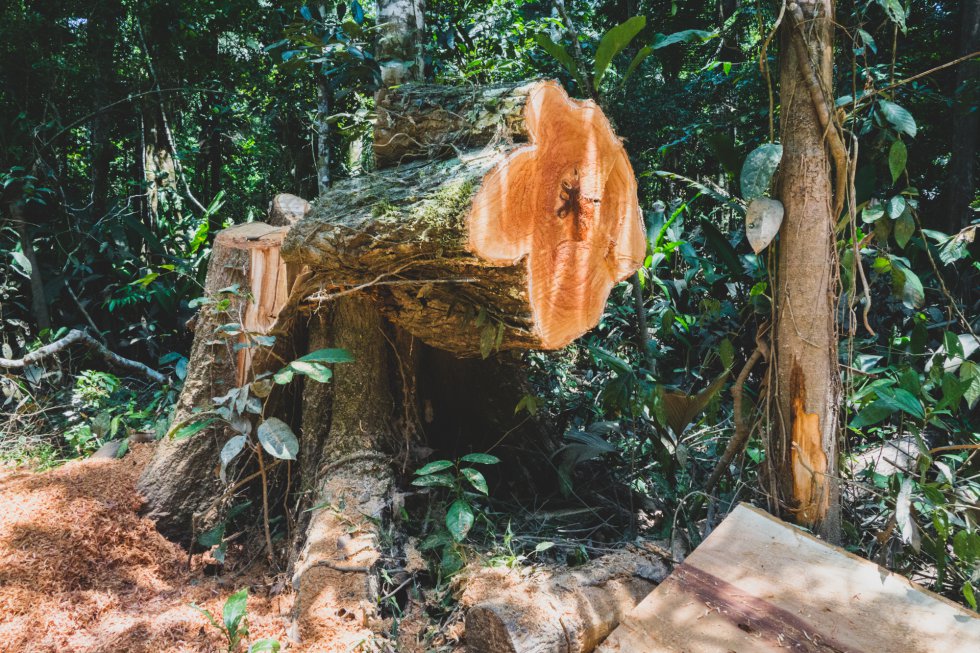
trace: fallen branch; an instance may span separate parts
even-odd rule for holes
[[[73,344],[82,344],[94,350],[112,366],[133,372],[161,384],[166,382],[166,376],[139,362],[121,356],[112,352],[92,336],[84,331],[73,329],[64,337],[52,343],[27,354],[23,358],[15,359],[0,358],[0,367],[11,369],[23,369],[55,354],[59,353]]]

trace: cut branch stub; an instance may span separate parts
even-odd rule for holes
[[[449,160],[412,163],[338,183],[310,214],[291,229],[283,245],[283,256],[290,262],[309,266],[323,287],[322,298],[358,291],[373,292],[387,318],[429,344],[465,357],[485,353],[490,349],[553,349],[562,347],[597,324],[611,288],[641,265],[646,247],[633,172],[624,148],[596,104],[571,100],[556,82],[544,81],[521,85],[526,100],[507,104],[520,107],[520,119],[496,109],[502,124],[523,125],[528,143],[505,137]],[[457,93],[481,96],[469,88]]]

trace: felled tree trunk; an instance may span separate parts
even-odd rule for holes
[[[187,368],[188,372],[176,409],[171,433],[161,441],[138,483],[138,488],[146,500],[147,515],[156,520],[158,529],[166,536],[186,544],[207,525],[206,515],[221,494],[221,483],[215,471],[220,448],[234,433],[217,420],[205,431],[188,438],[178,438],[180,429],[206,419],[205,412],[213,408],[215,398],[249,382],[290,354],[291,338],[281,336],[269,352],[245,346],[245,335],[236,335],[244,329],[253,335],[265,335],[275,329],[298,269],[283,262],[278,252],[287,227],[276,227],[262,223],[249,223],[223,230],[215,238],[203,295],[210,300],[198,312],[194,326],[195,337]],[[231,336],[223,335],[220,327],[234,325]]]
[[[571,100],[556,82],[529,83],[520,111],[529,141],[525,144],[502,142],[443,161],[412,163],[339,183],[329,196],[289,232],[282,251],[286,260],[309,266],[323,286],[324,298],[361,290],[374,296],[386,317],[430,345],[467,357],[505,349],[557,349],[596,325],[612,286],[637,269],[645,253],[645,238],[637,202],[635,181],[626,152],[597,105]]]
[[[465,586],[461,604],[466,608],[465,639],[468,653],[590,653],[649,592],[668,575],[669,569],[658,556],[635,551],[623,551],[605,556],[573,571],[556,572],[548,570],[530,572],[526,569],[491,569],[463,579]]]

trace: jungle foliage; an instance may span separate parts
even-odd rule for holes
[[[74,328],[88,329],[114,351],[167,372],[174,384],[160,389],[104,372],[97,361],[80,358],[0,376],[0,450],[6,458],[47,462],[84,454],[131,431],[167,432],[167,412],[185,372],[190,336],[185,324],[195,313],[212,238],[222,226],[260,219],[275,192],[315,197],[321,168],[334,180],[370,169],[370,123],[378,74],[372,54],[374,7],[353,2],[58,1],[41,3],[18,0],[0,8],[0,311],[4,358],[18,357]],[[566,435],[555,461],[560,496],[603,495],[635,516],[617,529],[598,527],[548,538],[570,554],[646,530],[693,547],[736,500],[765,501],[766,365],[739,376],[771,319],[774,258],[746,238],[745,216],[779,173],[779,90],[775,75],[781,2],[433,0],[427,4],[426,76],[442,83],[486,83],[546,76],[560,79],[573,95],[599,100],[623,137],[638,178],[648,234],[648,257],[640,276],[642,303],[630,282],[617,287],[598,328],[557,354],[529,353],[536,389],[515,410],[546,411]],[[980,262],[976,253],[978,36],[964,28],[976,1],[841,0],[836,7],[835,98],[840,121],[860,145],[853,176],[856,221],[843,214],[836,231],[841,297],[838,314],[843,404],[846,546],[974,607],[980,580],[980,437],[977,405],[980,401]],[[513,558],[548,549],[529,537],[521,545],[481,471],[459,463],[494,463],[490,458],[434,461],[416,471],[415,484],[444,488],[446,513],[426,535],[445,558],[465,539],[488,542]],[[739,420],[749,425],[749,440],[712,488],[705,487]],[[599,468],[612,468],[623,490],[589,485]],[[878,463],[895,445],[907,452],[899,465]],[[746,382],[737,420],[732,397],[736,379]],[[639,305],[649,331],[637,347]]]

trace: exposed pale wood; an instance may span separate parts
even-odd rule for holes
[[[621,619],[667,575],[668,569],[662,560],[652,554],[633,551],[621,551],[598,559],[572,571],[546,569],[481,569],[461,580],[465,587],[461,603],[466,610],[465,639],[468,653],[589,653],[616,627]]]
[[[824,542],[757,509],[741,504],[665,581],[624,618],[622,623],[598,649],[599,653],[755,653],[797,651],[828,653],[875,653],[881,650],[906,653],[939,653],[980,650],[980,620],[977,615],[918,586],[903,577]]]
[[[629,275],[643,261],[645,242],[633,173],[621,143],[595,103],[570,100],[556,82],[535,82],[523,110],[530,141],[526,144],[503,142],[444,161],[415,163],[363,176],[337,185],[287,236],[282,253],[288,261],[309,266],[323,284],[325,297],[362,289],[374,293],[386,317],[432,346],[461,355],[477,355],[488,340],[501,349],[552,349],[564,346],[597,323],[612,286]]]

